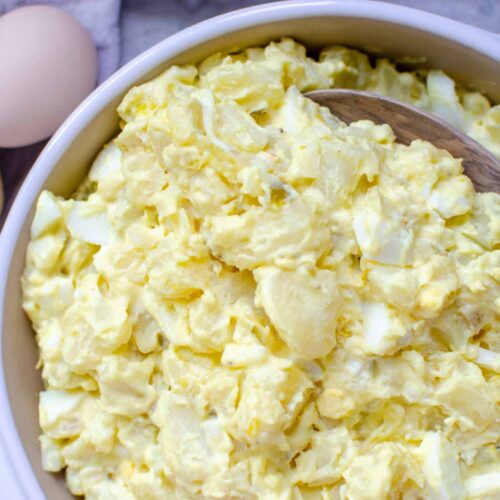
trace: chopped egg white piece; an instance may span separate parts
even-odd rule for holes
[[[107,215],[103,210],[97,210],[87,201],[76,201],[67,216],[66,225],[72,237],[91,244],[100,245],[104,245],[108,242],[110,235],[110,227]]]
[[[500,494],[500,471],[495,471],[491,472],[487,472],[473,475],[465,481],[465,488],[468,496],[473,499],[483,499],[485,500],[497,498]]]
[[[440,216],[446,219],[467,213],[472,207],[473,201],[473,187],[470,179],[464,176],[452,178],[440,181],[432,190],[430,198],[430,206],[436,210]]]
[[[99,182],[120,173],[121,165],[121,161],[122,155],[120,149],[115,144],[111,143],[100,152],[94,161],[88,177],[92,181]]]
[[[391,353],[400,348],[410,344],[412,336],[411,329],[405,320],[396,316],[385,303],[365,303],[363,306],[364,323],[363,328],[364,341],[369,352],[380,355]]]
[[[37,238],[47,231],[54,227],[62,219],[63,213],[54,195],[47,191],[43,191],[38,199],[37,206],[31,229],[31,238]]]
[[[455,89],[455,82],[443,72],[439,70],[433,70],[428,73],[426,81],[431,110],[431,112],[461,130],[465,128],[465,121],[464,112]]]
[[[438,432],[428,432],[425,437],[420,446],[417,453],[420,459],[429,494],[433,498],[441,500],[448,500],[461,499],[465,498],[465,491],[456,454],[450,443]]]

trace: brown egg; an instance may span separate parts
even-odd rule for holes
[[[95,86],[97,75],[97,56],[96,49],[87,31],[70,15],[59,9],[46,6],[32,6],[18,9],[0,17],[0,147],[17,147],[37,142],[51,135],[71,112]]]

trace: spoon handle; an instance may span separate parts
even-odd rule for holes
[[[344,122],[349,123],[363,119],[367,119],[379,124],[388,124],[392,129],[398,142],[407,145],[418,138],[429,142],[441,149],[447,150],[454,157],[463,159],[464,172],[472,181],[477,192],[495,192],[500,193],[500,161],[491,153],[475,140],[462,133],[444,121],[414,107],[389,98],[367,92],[355,91],[344,89],[310,91],[304,95],[321,105],[329,108],[332,113]]]

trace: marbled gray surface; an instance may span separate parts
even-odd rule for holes
[[[122,37],[122,63],[126,62],[161,40],[188,26],[222,13],[244,7],[266,3],[271,0],[122,0],[122,15],[121,19]]]
[[[270,0],[122,0],[122,15],[121,19],[122,35],[122,63],[127,62],[146,49],[165,38],[185,27],[213,16],[232,10],[243,7],[265,3]],[[500,0],[384,0],[388,3],[404,5],[429,11],[495,32],[500,34]]]

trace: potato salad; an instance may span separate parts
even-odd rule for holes
[[[406,146],[397,143],[390,127],[363,120],[347,125],[303,95],[308,90],[345,87],[389,95],[441,116],[500,155],[500,110],[479,93],[467,92],[441,71],[403,72],[387,59],[372,60],[360,52],[338,46],[324,49],[314,60],[299,43],[286,39],[265,46],[212,56],[197,65],[173,66],[152,81],[130,89],[118,109],[122,131],[96,158],[85,181],[69,200],[44,190],[38,199],[23,278],[24,307],[36,331],[44,386],[39,402],[43,467],[51,472],[64,471],[70,492],[96,500],[213,499],[325,500],[438,499],[500,499],[499,417],[500,375],[500,195],[476,192],[463,172],[460,160],[422,140]]]

